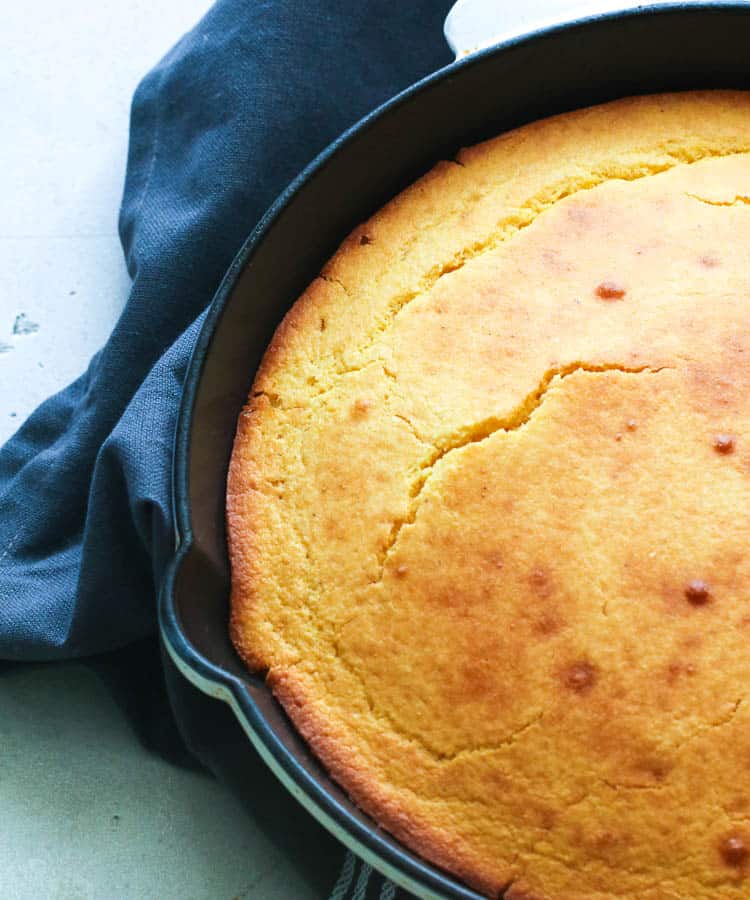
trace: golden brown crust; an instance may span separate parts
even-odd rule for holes
[[[706,92],[630,99],[540,122],[461,152],[457,163],[443,163],[354,231],[282,322],[267,352],[237,430],[228,481],[227,515],[232,576],[232,639],[250,668],[261,671],[314,752],[363,809],[410,847],[492,897],[507,885],[511,900],[606,900],[620,895],[656,900],[744,897],[750,883],[750,794],[742,789],[750,749],[746,693],[750,516],[750,268],[750,100],[744,92]]]
[[[300,732],[329,771],[334,772],[337,781],[362,809],[371,810],[378,824],[425,858],[464,880],[468,884],[492,897],[499,895],[507,885],[508,879],[499,878],[497,872],[483,860],[474,857],[460,841],[422,821],[415,820],[400,804],[361,768],[357,754],[347,742],[345,733],[335,728],[331,720],[321,715],[315,701],[314,692],[305,689],[305,678],[296,677],[294,670],[281,671],[271,670],[268,681],[276,697],[280,701]]]

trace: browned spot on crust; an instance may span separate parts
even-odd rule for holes
[[[722,858],[725,864],[737,868],[742,867],[747,861],[750,854],[750,849],[746,840],[743,836],[735,833],[724,837],[720,843],[719,850]]]
[[[656,782],[660,782],[664,780],[672,769],[672,764],[662,758],[648,756],[635,764],[636,771],[641,772],[648,776]]]
[[[718,257],[712,254],[706,254],[700,257],[700,261],[701,265],[707,268],[714,268],[720,266],[720,261]]]
[[[499,553],[492,553],[487,556],[487,562],[489,567],[494,569],[501,570],[504,568],[504,561],[502,557]]]
[[[549,807],[539,807],[537,810],[540,826],[546,830],[552,830],[556,825],[560,816],[557,811]]]
[[[396,577],[403,578],[408,574],[408,568],[405,564],[400,564],[395,570]]]
[[[630,431],[635,431],[638,427],[638,423],[636,419],[632,418],[626,422],[626,428]]]
[[[719,453],[725,455],[733,453],[736,445],[736,439],[734,435],[726,434],[718,434],[714,437],[713,444],[714,449]]]
[[[533,630],[537,633],[544,636],[550,636],[560,631],[563,625],[562,621],[558,617],[551,613],[545,613],[533,623]]]
[[[352,417],[359,419],[365,418],[372,408],[372,402],[365,399],[357,399],[352,406]]]
[[[745,795],[736,795],[725,807],[726,811],[731,814],[745,814],[748,808],[748,797]]]
[[[373,243],[373,239],[367,234],[363,234],[360,238],[359,242],[361,246],[369,245],[369,244]]]
[[[717,379],[716,384],[717,393],[716,398],[717,404],[726,407],[736,405],[740,388],[735,380],[727,377]]]
[[[566,687],[576,693],[583,694],[588,693],[594,685],[597,679],[597,670],[595,666],[589,662],[584,660],[575,662],[563,669],[561,675],[563,683]]]
[[[605,830],[596,833],[592,836],[591,843],[594,848],[601,853],[610,850],[623,842],[621,836],[610,830]]]
[[[684,592],[686,598],[692,605],[704,605],[710,598],[710,587],[706,581],[696,579],[689,582],[686,586]]]
[[[619,282],[612,280],[604,280],[595,288],[595,293],[598,298],[605,300],[619,300],[623,299],[626,293],[626,288]]]
[[[696,673],[696,668],[695,664],[676,661],[670,663],[667,669],[667,679],[668,683],[673,684],[683,675],[691,676]]]
[[[326,516],[323,520],[323,530],[326,537],[333,541],[340,541],[345,537],[346,531],[346,524],[342,523],[341,519],[333,516]]]
[[[458,703],[475,702],[491,698],[500,702],[503,692],[495,677],[495,668],[488,660],[478,659],[465,662],[459,669],[460,676],[454,688],[450,693],[452,702]]]
[[[540,597],[548,597],[552,594],[553,589],[548,572],[540,567],[535,567],[528,576],[528,582],[534,594]]]
[[[682,641],[681,643],[684,648],[690,650],[694,650],[702,646],[704,639],[702,634],[695,634],[687,635]]]

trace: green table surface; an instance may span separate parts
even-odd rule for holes
[[[176,766],[145,750],[102,681],[82,664],[0,667],[0,898],[11,900],[127,900],[141,898],[193,900],[232,900],[236,898],[309,898],[316,896],[299,871],[264,834],[228,790],[206,774]]]

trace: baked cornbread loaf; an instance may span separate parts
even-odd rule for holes
[[[233,640],[248,666],[267,673],[268,683],[316,754],[360,806],[407,845],[488,895],[523,900],[750,898],[750,256],[750,94],[705,92],[628,99],[532,124],[460,153],[457,162],[443,162],[352,233],[285,318],[268,349],[238,427],[228,482]]]

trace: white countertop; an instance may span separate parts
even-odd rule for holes
[[[139,80],[210,5],[209,0],[58,2],[31,0],[4,5],[0,38],[0,94],[3,98],[3,139],[0,143],[0,195],[3,199],[0,232],[0,444],[41,400],[77,376],[107,337],[128,295],[129,283],[117,235],[117,216],[125,169],[130,98]],[[129,900],[157,897],[165,900],[308,897],[311,891],[281,860],[278,851],[228,792],[208,776],[180,769],[143,750],[108,690],[89,669],[73,664],[0,669],[0,803],[4,824],[0,850],[0,895],[15,900]]]
[[[163,0],[158,4],[142,0],[56,3],[49,0],[30,0],[24,3],[4,4],[0,43],[0,94],[3,98],[3,139],[0,146],[0,195],[3,199],[0,241],[0,444],[6,439],[41,400],[76,377],[109,334],[128,294],[129,282],[117,234],[117,216],[125,172],[130,100],[140,79],[211,4],[208,0]],[[39,325],[33,333],[13,333],[19,315],[27,317],[18,326]]]
[[[143,749],[126,718],[99,677],[80,664],[0,668],[0,807],[4,819],[0,846],[0,896],[5,900],[239,900],[253,897],[268,900],[312,900],[316,895],[281,850],[229,792],[207,774],[180,768]]]

